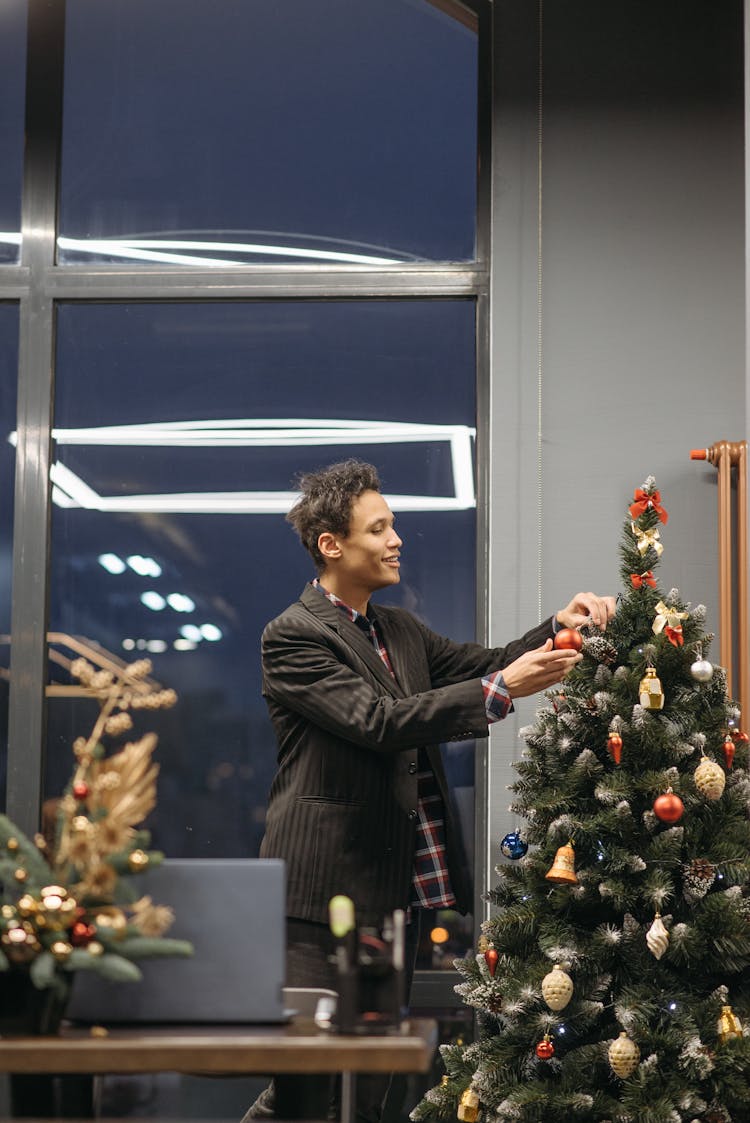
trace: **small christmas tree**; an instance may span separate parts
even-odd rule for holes
[[[478,955],[455,963],[465,980],[456,990],[478,1013],[478,1038],[473,1044],[442,1047],[446,1076],[413,1111],[412,1120],[445,1119],[547,1123],[731,1123],[750,1120],[750,1012],[750,788],[747,741],[737,708],[726,698],[726,675],[706,660],[711,637],[704,632],[705,609],[682,602],[676,589],[663,594],[654,576],[662,551],[659,526],[668,520],[652,477],[636,491],[623,530],[621,553],[624,588],[615,618],[605,632],[583,629],[583,659],[522,734],[527,746],[517,768],[512,809],[527,825],[503,838],[499,882],[490,895],[498,913],[484,923]]]

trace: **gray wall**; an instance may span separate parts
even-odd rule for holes
[[[690,448],[745,437],[745,321],[743,39],[742,0],[690,2],[635,0],[617,5],[581,0],[543,3],[541,157],[539,149],[539,11],[528,0],[496,2],[491,418],[490,637],[494,643],[510,637],[565,603],[576,589],[619,590],[618,547],[622,522],[633,488],[653,473],[670,515],[660,576],[665,587],[677,586],[687,600],[708,605],[708,628],[717,624],[716,531],[716,472],[711,466],[689,462]],[[495,727],[490,741],[488,789],[490,831],[486,862],[491,884],[499,839],[514,822],[507,812],[510,760],[519,753],[518,727],[532,721],[539,699],[519,702],[517,716]],[[542,222],[538,223],[540,162]]]

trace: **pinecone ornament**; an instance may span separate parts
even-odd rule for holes
[[[584,640],[582,649],[584,653],[590,656],[600,663],[611,666],[617,663],[618,658],[617,649],[608,641],[602,636],[588,636]]]
[[[702,899],[709,891],[715,879],[716,873],[715,867],[705,858],[695,858],[690,863],[683,866],[683,896],[688,903],[692,904]]]

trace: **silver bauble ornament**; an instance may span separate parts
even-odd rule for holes
[[[707,659],[699,658],[692,664],[690,669],[692,677],[699,682],[706,682],[710,681],[714,672],[713,666]]]

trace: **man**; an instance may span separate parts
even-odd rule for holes
[[[279,745],[278,770],[272,786],[261,855],[287,861],[288,985],[336,987],[328,920],[329,900],[340,893],[353,899],[358,924],[377,927],[397,908],[414,918],[422,908],[470,909],[471,896],[456,825],[452,817],[438,743],[486,736],[489,724],[506,716],[514,699],[538,693],[560,681],[582,657],[574,651],[553,649],[552,637],[558,628],[593,623],[604,629],[615,608],[614,599],[581,592],[560,612],[504,648],[488,649],[473,643],[457,644],[436,634],[406,610],[371,605],[371,594],[399,583],[402,544],[374,466],[350,460],[301,478],[301,495],[287,518],[312,556],[318,575],[297,601],[265,628],[262,641],[263,689]],[[357,1100],[364,1118],[376,1118],[382,1085],[360,1081],[365,1088]],[[276,1110],[282,1119],[296,1105],[277,1101]],[[260,1100],[250,1114],[263,1113]]]

